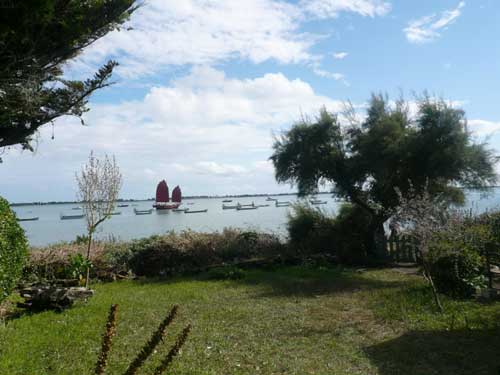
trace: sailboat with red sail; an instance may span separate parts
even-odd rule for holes
[[[181,191],[178,185],[175,187],[172,193],[172,202],[170,202],[169,193],[169,189],[167,184],[165,180],[163,180],[158,183],[156,191],[156,201],[153,207],[160,210],[165,209],[174,209],[178,208],[181,203]]]

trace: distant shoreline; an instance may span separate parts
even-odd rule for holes
[[[261,197],[285,196],[286,195],[297,195],[297,193],[278,193],[276,194],[251,194],[229,195],[221,195],[209,196],[205,195],[195,196],[187,196],[183,197],[183,200],[204,199],[238,198]],[[11,203],[10,206],[13,207],[37,205],[51,205],[74,204],[80,204],[83,202],[75,201],[50,201],[48,202],[21,202]],[[117,203],[139,202],[148,201],[154,201],[154,198],[150,198],[148,199],[118,199]],[[320,192],[315,195],[333,194],[330,192]]]

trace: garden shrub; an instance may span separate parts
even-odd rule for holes
[[[298,204],[293,207],[293,212],[289,213],[287,227],[291,245],[303,254],[327,253],[335,256],[340,263],[355,264],[366,263],[369,259],[366,245],[369,241],[371,235],[370,228],[370,218],[362,209],[355,205],[345,204],[341,206],[337,215],[333,217],[329,216],[324,212],[307,204]]]
[[[293,205],[292,211],[288,214],[287,229],[291,246],[302,254],[327,253],[332,253],[334,250],[335,234],[335,219],[329,216],[321,210],[306,203],[300,203]]]
[[[129,265],[133,273],[142,276],[164,276],[198,271],[210,266],[234,261],[250,259],[257,256],[264,256],[269,257],[279,254],[283,246],[277,237],[269,234],[231,229],[226,229],[222,232],[204,233],[185,231],[178,234],[172,232],[163,236],[154,236],[149,238],[133,241],[130,246],[130,258]]]
[[[438,291],[455,298],[466,298],[470,297],[474,294],[477,287],[484,287],[486,284],[486,279],[484,275],[484,261],[475,249],[466,247],[454,252],[438,257],[431,265],[431,275]]]
[[[343,204],[335,218],[334,228],[335,244],[335,253],[338,258],[339,262],[347,264],[357,264],[368,263],[375,260],[369,257],[370,250],[366,244],[371,244],[371,237],[373,234],[371,230],[371,218],[362,208],[356,205],[348,204]]]
[[[28,244],[23,230],[18,223],[15,214],[10,208],[8,202],[4,199],[0,197],[0,303],[11,293],[22,273],[23,267],[28,255]]]
[[[170,232],[164,235],[158,235],[129,242],[103,241],[98,241],[94,243],[90,259],[93,266],[91,270],[91,277],[103,280],[113,279],[118,275],[126,274],[131,272],[140,276],[164,276],[196,272],[211,266],[259,257],[271,257],[281,254],[284,248],[278,237],[272,234],[227,228],[221,232],[205,233],[186,231],[179,233]],[[86,243],[61,243],[41,248],[32,248],[29,261],[25,268],[25,277],[26,281],[50,280],[70,277],[74,274],[75,260],[86,254]]]

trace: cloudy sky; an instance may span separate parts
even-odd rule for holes
[[[273,136],[288,128],[303,115],[314,115],[323,104],[331,111],[340,110],[342,101],[349,99],[362,109],[371,92],[383,91],[394,97],[403,92],[411,99],[413,93],[425,90],[460,104],[466,110],[470,128],[480,140],[487,137],[491,145],[500,151],[500,45],[500,3],[496,0],[294,0],[147,0],[144,6],[133,15],[129,23],[133,30],[111,33],[87,49],[66,71],[69,77],[88,77],[101,64],[112,57],[121,63],[114,73],[115,85],[93,96],[83,127],[78,119],[62,118],[56,121],[52,140],[52,126],[47,126],[40,132],[35,153],[12,149],[4,151],[0,168],[0,194],[12,201],[70,200],[75,198],[75,173],[85,162],[92,149],[98,155],[114,154],[124,174],[123,198],[152,197],[158,180],[165,178],[170,185],[181,185],[184,195],[283,192],[291,190],[289,186],[276,184],[269,161]]]

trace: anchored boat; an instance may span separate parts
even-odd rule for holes
[[[209,210],[208,209],[198,210],[193,210],[187,209],[183,212],[187,214],[196,213],[205,213]]]
[[[310,203],[313,205],[327,204],[327,201],[315,200],[310,200]]]
[[[18,216],[17,221],[21,222],[26,221],[35,221],[39,220],[39,217],[29,217],[19,218]]]
[[[81,219],[84,218],[85,215],[83,214],[69,214],[63,215],[65,214],[60,214],[60,219],[63,220]]]
[[[277,200],[275,202],[275,206],[278,207],[287,207],[291,205],[292,204],[288,201],[283,201],[281,202]]]
[[[259,208],[256,206],[246,206],[238,205],[236,209],[237,210],[239,211],[244,210],[253,210]]]
[[[164,179],[158,183],[156,191],[156,203],[152,206],[158,210],[175,209],[179,207],[182,199],[181,191],[179,186],[175,187],[172,192],[172,202],[170,202],[168,185]]]
[[[153,209],[148,209],[144,210],[134,209],[134,213],[137,215],[147,215],[152,213]]]

